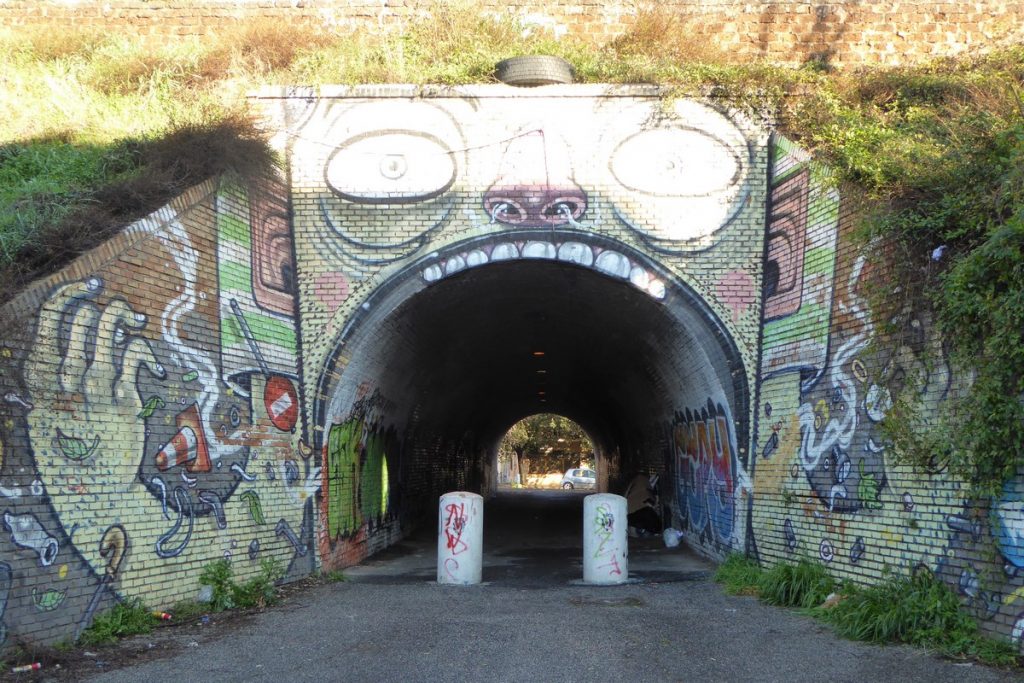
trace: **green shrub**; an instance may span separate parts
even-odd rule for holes
[[[205,566],[200,574],[199,579],[199,584],[211,587],[211,594],[209,604],[210,611],[219,612],[235,607],[233,573],[230,561],[226,558],[222,558]]]
[[[106,644],[114,642],[118,639],[126,636],[149,633],[154,629],[154,617],[150,610],[145,607],[140,600],[134,599],[118,603],[111,609],[97,615],[90,626],[82,632],[77,642],[82,645],[87,646]]]
[[[341,570],[334,570],[321,573],[321,579],[329,583],[337,583],[344,582],[348,580],[347,576]]]
[[[279,562],[271,558],[261,560],[261,570],[259,574],[244,583],[233,587],[233,594],[235,605],[241,608],[262,607],[273,604],[276,600],[276,583],[284,574]]]
[[[211,611],[218,612],[233,608],[263,607],[274,603],[276,599],[275,583],[284,575],[280,563],[273,559],[269,558],[261,561],[260,574],[238,585],[234,580],[232,567],[228,559],[220,559],[206,566],[200,574],[199,581],[201,585],[210,586],[212,591],[209,607]]]

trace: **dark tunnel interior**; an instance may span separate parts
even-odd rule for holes
[[[483,493],[493,490],[496,449],[505,432],[519,419],[540,412],[558,413],[575,421],[593,438],[600,486],[613,491],[637,471],[672,474],[668,446],[674,414],[683,408],[699,409],[710,401],[725,405],[733,417],[736,434],[745,437],[747,412],[744,368],[728,336],[696,295],[681,285],[671,285],[660,299],[628,283],[585,267],[553,260],[523,259],[471,268],[426,286],[411,276],[372,304],[346,334],[336,356],[347,360],[329,369],[322,384],[324,399],[317,414],[325,430],[351,413],[370,393],[377,395],[376,423],[393,429],[401,446],[401,462],[390,480],[407,509],[427,510],[440,492],[462,488]]]

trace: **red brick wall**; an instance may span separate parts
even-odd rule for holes
[[[1024,3],[1019,0],[819,0],[668,0],[657,4],[682,16],[695,37],[712,36],[718,46],[741,58],[763,58],[795,64],[816,56],[826,56],[834,65],[897,64],[977,50],[1006,38],[1024,24]],[[0,26],[126,26],[146,35],[203,35],[238,19],[263,18],[322,25],[340,30],[375,30],[396,26],[429,10],[431,3],[415,0],[147,0],[0,0]],[[602,43],[624,32],[637,12],[635,3],[591,1],[544,3],[533,0],[478,0],[484,10],[515,14],[527,22],[545,25],[561,33],[587,36]]]

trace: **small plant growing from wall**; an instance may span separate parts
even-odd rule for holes
[[[211,611],[218,612],[234,608],[264,607],[273,604],[276,600],[276,589],[275,584],[284,574],[279,562],[273,559],[263,559],[259,574],[241,584],[235,582],[230,560],[222,559],[205,566],[199,578],[200,585],[211,587],[210,604]]]
[[[83,631],[77,642],[81,645],[88,646],[108,644],[126,636],[150,633],[154,627],[154,618],[152,612],[139,600],[128,600],[119,603],[111,609],[96,616],[90,627]]]

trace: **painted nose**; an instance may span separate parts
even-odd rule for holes
[[[584,214],[587,204],[586,193],[572,180],[567,153],[553,153],[543,131],[536,130],[517,137],[510,142],[501,161],[498,179],[484,194],[484,208],[493,221],[516,227],[552,227],[577,221]]]

